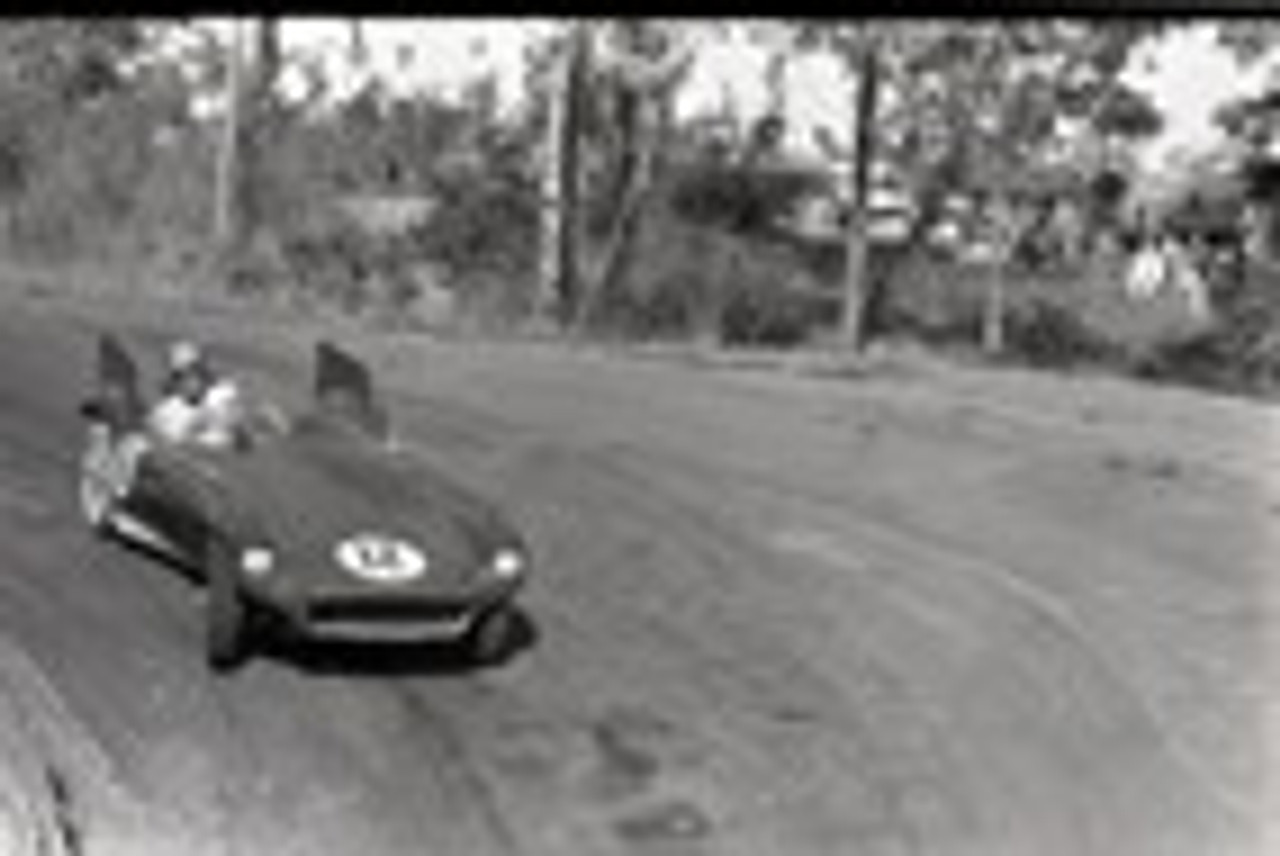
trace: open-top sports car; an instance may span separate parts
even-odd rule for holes
[[[295,637],[363,641],[430,641],[464,645],[476,662],[491,663],[508,653],[519,621],[512,598],[525,581],[530,558],[525,542],[498,510],[429,463],[389,442],[386,416],[366,366],[327,341],[317,344],[313,407],[295,416],[245,420],[235,446],[223,449],[160,441],[147,428],[147,406],[136,364],[118,339],[104,334],[98,344],[95,390],[80,406],[88,427],[79,469],[79,499],[85,520],[96,532],[159,551],[206,586],[207,659],[216,670],[226,670],[244,661],[263,632]]]

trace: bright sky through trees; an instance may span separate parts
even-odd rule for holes
[[[545,35],[555,24],[544,19],[373,19],[363,22],[370,64],[362,71],[351,66],[349,21],[341,19],[286,19],[281,30],[286,47],[318,57],[340,96],[369,72],[381,75],[393,92],[425,88],[452,93],[480,75],[491,72],[496,78],[500,102],[509,109],[520,97],[524,46],[532,39]],[[1213,40],[1208,24],[1174,33],[1142,52],[1131,73],[1135,85],[1149,92],[1166,118],[1166,131],[1150,145],[1143,161],[1153,166],[1171,153],[1201,151],[1220,139],[1212,123],[1212,112],[1225,101],[1257,90],[1265,79],[1266,68],[1258,67],[1246,73]],[[727,108],[748,119],[758,115],[765,107],[764,73],[766,59],[760,48],[701,31],[697,62],[676,109],[685,116]],[[813,129],[826,125],[838,141],[847,137],[849,100],[846,79],[836,59],[811,55],[795,61],[788,76],[788,104],[791,145],[811,152]],[[204,25],[226,34],[228,23],[209,19]]]
[[[1147,91],[1158,109],[1164,114],[1169,130],[1154,142],[1148,154],[1149,163],[1177,151],[1200,151],[1221,140],[1221,135],[1213,123],[1213,112],[1225,102],[1256,92],[1266,81],[1275,59],[1247,70],[1241,68],[1225,50],[1214,44],[1212,30],[1207,26],[1173,32],[1150,48],[1137,61],[1130,75],[1134,85]]]

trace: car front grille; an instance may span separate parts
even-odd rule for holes
[[[472,611],[473,605],[464,602],[402,598],[374,598],[349,595],[326,595],[309,600],[306,611],[308,619],[314,622],[339,621],[405,621],[450,622],[462,619]]]

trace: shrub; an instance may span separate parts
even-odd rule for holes
[[[594,320],[616,334],[642,338],[700,336],[735,345],[790,345],[803,341],[830,312],[831,299],[824,289],[811,248],[795,246],[780,225],[800,201],[822,189],[822,178],[810,171],[733,163],[706,156],[669,164],[654,187],[630,256],[632,261],[609,295],[598,295]],[[584,265],[589,277],[593,265]]]
[[[710,336],[726,344],[786,346],[803,341],[830,313],[831,299],[815,276],[809,274],[802,259],[791,249],[727,233],[718,229],[685,223],[657,212],[647,219],[636,254],[637,263],[625,275],[617,292],[604,301],[600,314],[605,325],[615,333],[644,339],[695,335]]]
[[[721,320],[720,333],[723,342],[733,345],[764,345],[778,347],[795,346],[811,338],[817,330],[833,326],[838,317],[839,295],[822,288],[802,270],[797,270],[794,262],[776,259],[759,266],[752,266],[749,273],[730,284],[728,297]]]
[[[444,266],[450,275],[460,280],[475,277],[486,279],[497,276],[521,274],[537,266],[539,201],[537,188],[520,176],[467,174],[441,184],[435,191],[439,203],[437,213],[411,235],[414,252]]]
[[[1085,276],[1030,272],[1016,269],[1005,272],[1004,358],[1036,366],[1062,368],[1091,364],[1109,364],[1124,360],[1126,351],[1104,326],[1099,325],[1094,301],[1100,289]],[[899,259],[880,262],[891,265],[879,274],[889,279],[880,325],[884,332],[914,337],[938,346],[972,349],[980,344],[992,272],[988,266],[953,259],[922,248]]]
[[[920,249],[909,253],[887,270],[883,254],[872,255],[872,276],[889,277],[880,308],[879,326],[882,333],[911,335],[936,345],[976,343],[980,337],[984,296],[989,272],[980,266],[965,264],[926,249]]]
[[[1113,362],[1120,358],[1123,349],[1088,324],[1077,310],[1044,297],[1035,296],[1028,300],[1014,304],[1005,317],[1006,353],[1012,357],[1038,367],[1067,368],[1082,365],[1099,365]]]
[[[767,236],[777,233],[780,219],[793,212],[800,202],[820,192],[823,186],[823,177],[811,170],[801,168],[781,169],[730,163],[707,162],[684,165],[674,170],[669,180],[668,199],[671,210],[686,222],[742,235]]]

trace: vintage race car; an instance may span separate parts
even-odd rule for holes
[[[317,344],[313,406],[303,413],[246,419],[235,447],[218,449],[159,441],[146,429],[147,408],[135,362],[117,338],[105,334],[99,341],[96,387],[80,408],[88,426],[78,474],[80,509],[93,531],[162,553],[204,585],[206,593],[206,645],[209,664],[221,672],[242,663],[267,633],[293,638],[391,642],[435,641],[459,645],[478,663],[493,663],[509,653],[522,618],[513,603],[528,574],[530,555],[524,540],[498,510],[421,457],[389,443],[386,417],[365,365],[328,342]]]

